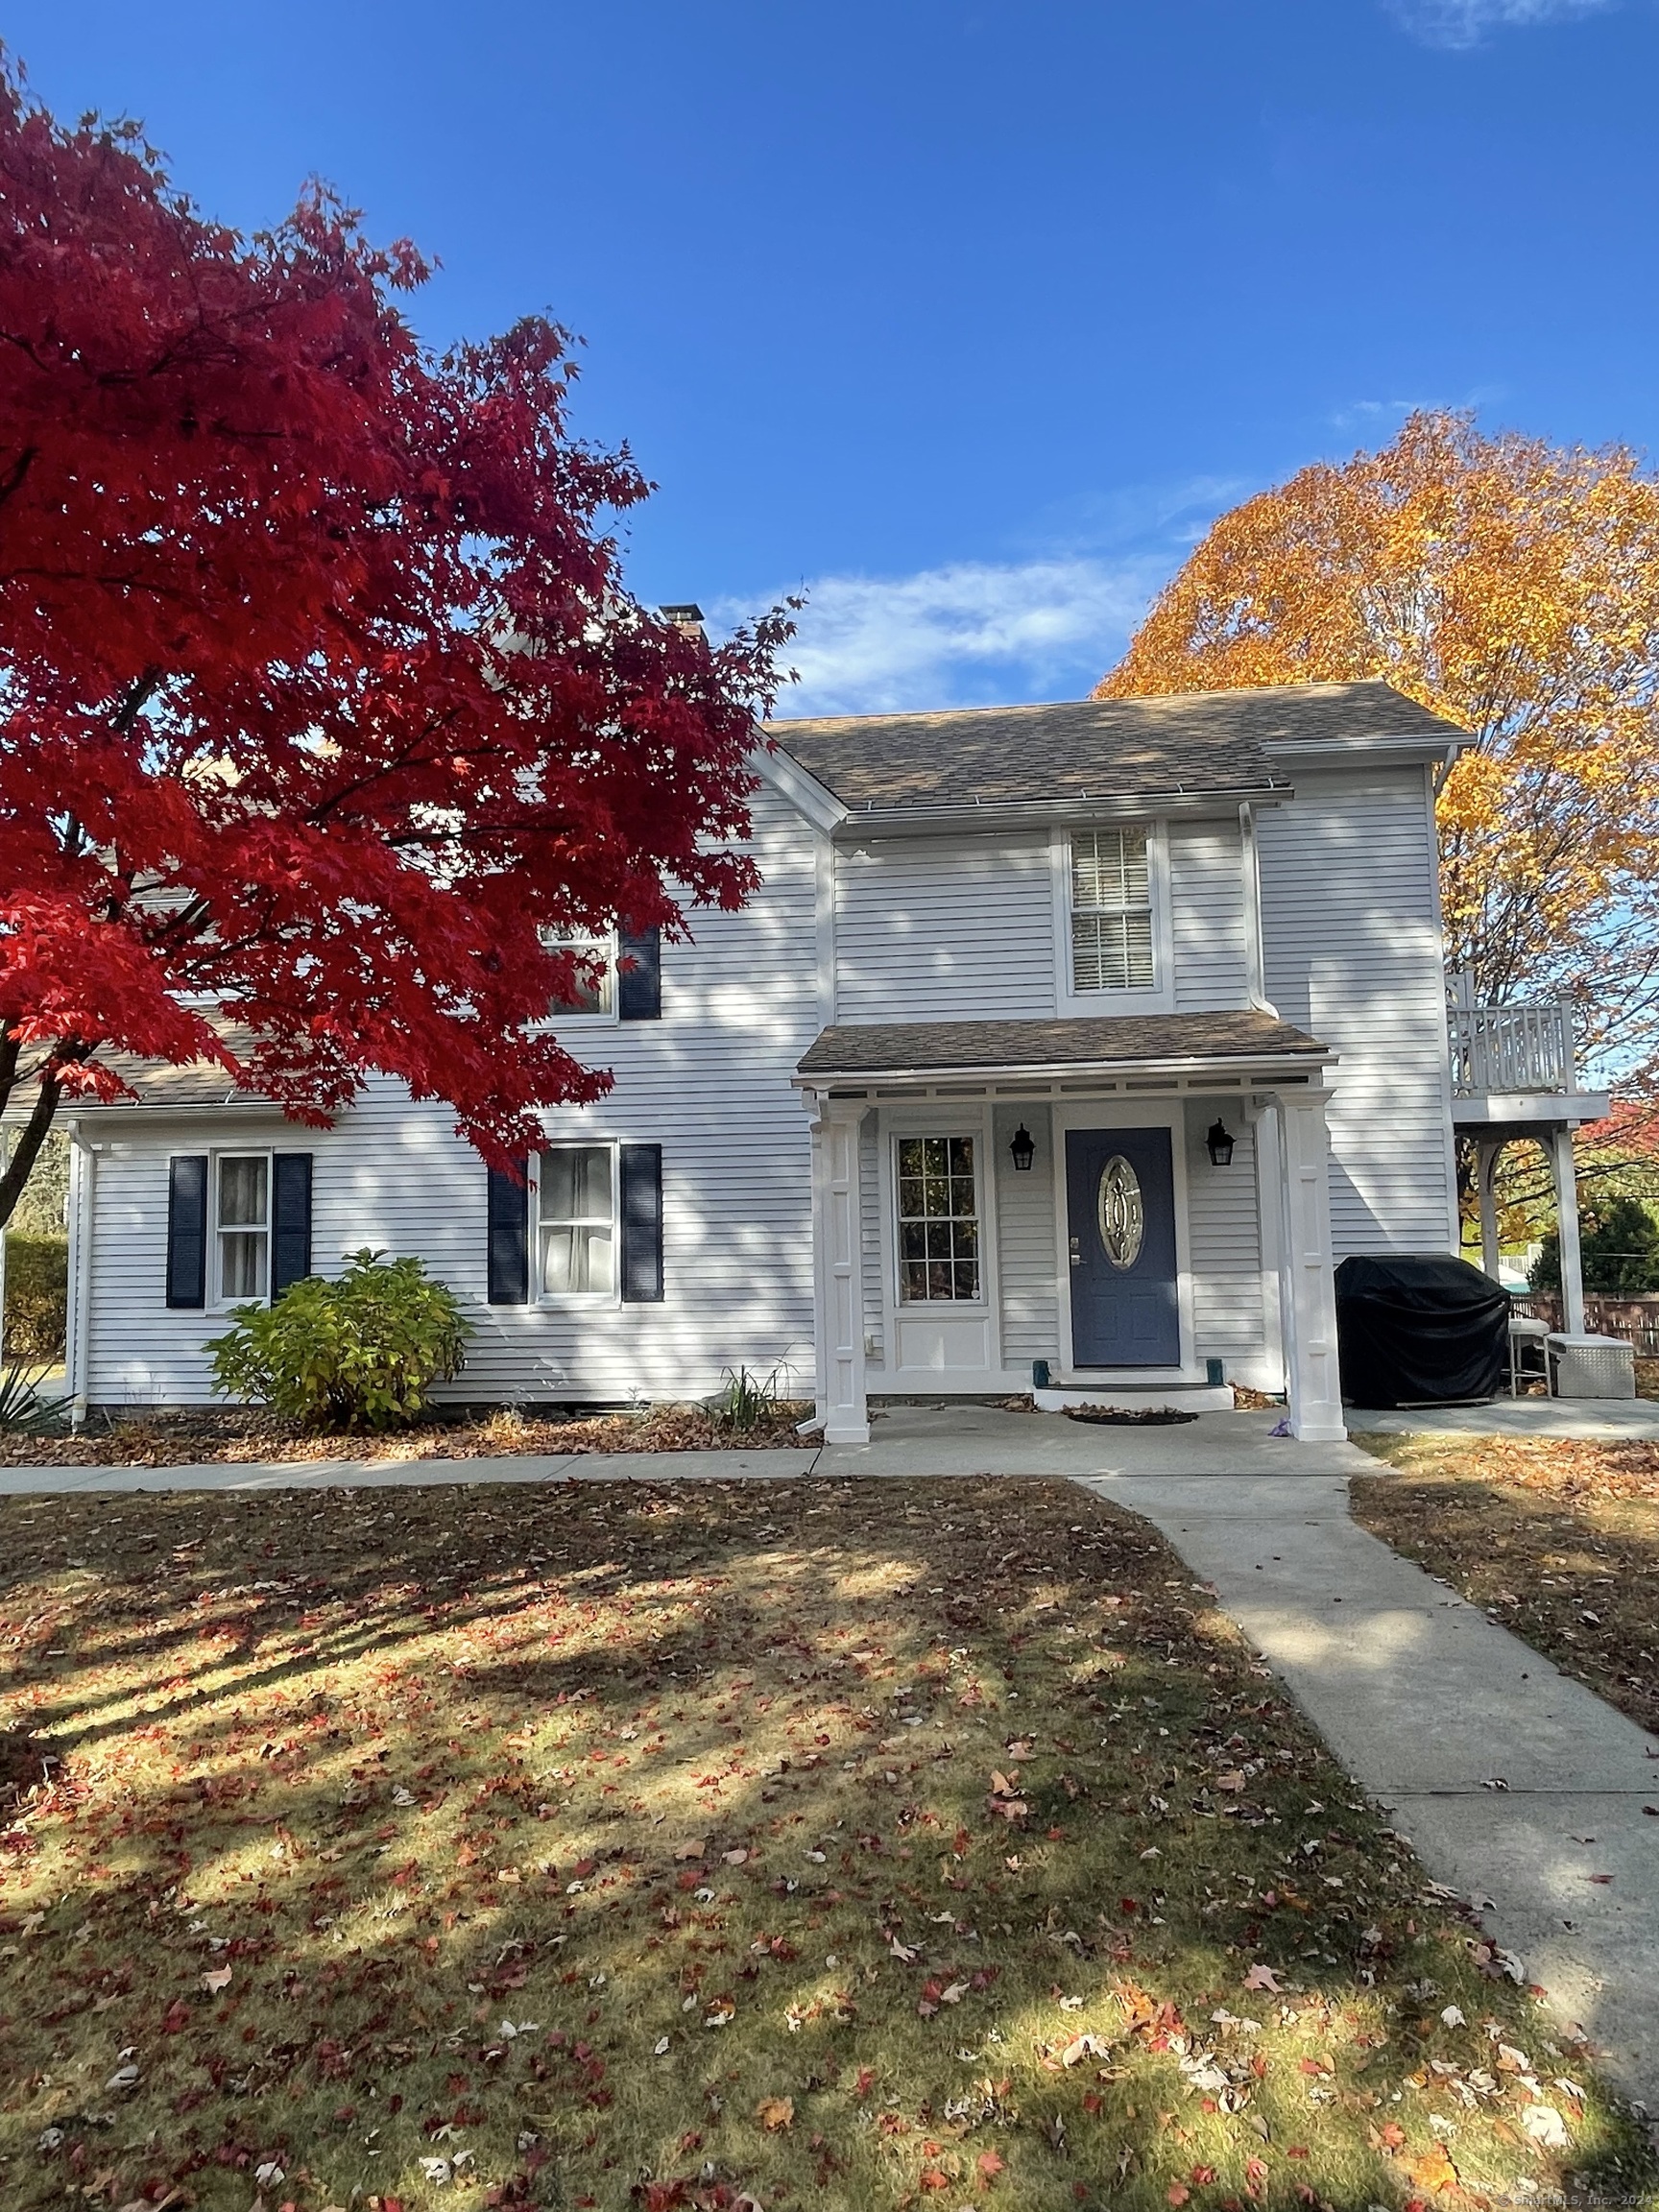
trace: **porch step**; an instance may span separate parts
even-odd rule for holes
[[[1235,1410],[1235,1399],[1230,1385],[1134,1385],[1052,1386],[1034,1390],[1033,1397],[1038,1411],[1062,1414],[1068,1407],[1113,1407],[1128,1410],[1145,1407],[1163,1407],[1193,1413]]]

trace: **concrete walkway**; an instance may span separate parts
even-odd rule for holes
[[[784,1451],[141,1469],[9,1469],[0,1474],[0,1493],[264,1489],[517,1481],[798,1479],[810,1474],[894,1477],[1024,1475],[1070,1479],[1152,1521],[1209,1583],[1364,1791],[1386,1806],[1434,1879],[1484,1901],[1487,1928],[1549,1989],[1563,2020],[1592,2035],[1620,2084],[1659,2111],[1659,1743],[1449,1590],[1356,1526],[1347,1509],[1349,1480],[1391,1479],[1353,1444],[1309,1447],[1270,1436],[1273,1413],[1210,1415],[1171,1428],[1103,1428],[981,1407],[902,1407],[882,1416],[868,1446]]]
[[[1087,1479],[1088,1488],[1152,1520],[1202,1577],[1277,1672],[1347,1769],[1390,1814],[1434,1878],[1482,1902],[1485,1926],[1549,1991],[1559,2017],[1592,2036],[1618,2083],[1659,2114],[1659,1743],[1439,1582],[1356,1526],[1348,1511],[1347,1474],[1212,1479],[1138,1474]],[[1390,1479],[1351,1446],[1356,1479]]]
[[[1221,1474],[1334,1471],[1358,1457],[1347,1447],[1304,1447],[1271,1436],[1277,1413],[1208,1414],[1172,1427],[1104,1427],[976,1406],[945,1408],[904,1405],[878,1414],[869,1445],[703,1453],[599,1454],[454,1459],[209,1463],[172,1467],[20,1467],[0,1469],[0,1496],[49,1492],[221,1490],[592,1479],[651,1481],[723,1479],[797,1479],[811,1474],[897,1477],[1025,1474],[1062,1478],[1140,1472]]]

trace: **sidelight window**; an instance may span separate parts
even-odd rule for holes
[[[977,1205],[974,1139],[971,1136],[930,1136],[900,1139],[897,1148],[900,1295],[907,1303],[974,1301],[980,1297],[980,1228]]]

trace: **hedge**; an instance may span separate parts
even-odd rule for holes
[[[5,1243],[5,1353],[9,1358],[35,1362],[55,1362],[64,1356],[67,1320],[67,1241],[66,1238],[10,1234]]]

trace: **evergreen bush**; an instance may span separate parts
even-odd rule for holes
[[[63,1358],[66,1338],[68,1283],[67,1239],[61,1235],[26,1235],[12,1232],[6,1235],[4,1349],[9,1358],[27,1363],[53,1365]]]

